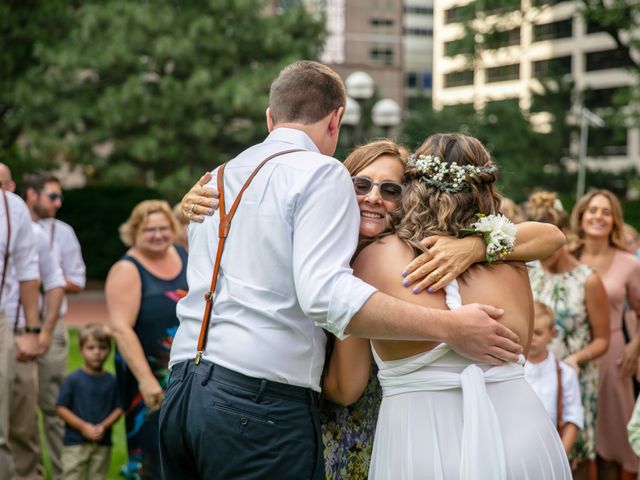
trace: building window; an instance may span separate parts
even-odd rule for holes
[[[572,19],[569,19],[561,21],[538,25],[534,25],[533,34],[533,42],[571,37],[573,36]]]
[[[423,90],[431,90],[432,88],[432,73],[430,72],[422,72],[421,74],[422,86]]]
[[[370,50],[370,59],[377,63],[388,65],[393,65],[394,55],[393,48],[389,47],[375,47]]]
[[[487,83],[501,82],[504,81],[519,80],[520,66],[519,64],[513,64],[496,67],[488,68],[486,70],[486,79]]]
[[[406,28],[405,31],[405,35],[416,36],[431,36],[434,34],[433,33],[432,29],[424,28]]]
[[[532,0],[532,5],[537,7],[541,6],[550,5],[555,5],[567,0]]]
[[[501,31],[497,31],[493,34],[487,37],[486,47],[490,49],[496,49],[520,44],[520,27],[509,30]]]
[[[604,126],[604,128],[595,128],[589,130],[588,155],[592,156],[611,155],[627,155],[627,128],[613,128]]]
[[[406,86],[409,88],[413,88],[417,87],[417,82],[418,76],[416,72],[407,72],[406,77]]]
[[[616,95],[620,92],[621,95],[628,94],[629,90],[629,87],[615,87],[611,88],[607,88],[589,90],[584,93],[584,103],[587,108],[592,109],[599,109],[608,108],[613,106]]]
[[[394,22],[392,19],[384,18],[371,18],[370,21],[370,25],[377,27],[384,26],[393,26]]]
[[[572,60],[571,56],[565,56],[563,57],[558,57],[550,59],[533,62],[533,76],[537,78],[559,76],[571,74],[571,66]]]
[[[600,25],[600,24],[593,22],[588,22],[587,25],[587,34],[592,34],[604,32],[604,31]]]
[[[619,50],[615,49],[611,50],[588,53],[586,55],[586,71],[593,71],[618,68],[629,68],[632,64],[631,60]]]
[[[449,9],[445,11],[445,24],[456,23],[465,21],[467,16],[466,11],[470,6],[462,6],[460,7],[456,7]]]
[[[458,55],[470,55],[474,53],[475,45],[473,39],[467,39],[463,38],[444,43],[445,56],[452,57]]]
[[[404,8],[404,14],[425,15],[433,15],[433,7],[417,6],[405,5]]]
[[[474,81],[474,70],[462,70],[460,71],[452,72],[445,75],[445,87],[449,88],[469,85],[473,85]]]

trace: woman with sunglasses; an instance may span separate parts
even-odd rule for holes
[[[381,398],[381,390],[374,370],[369,340],[351,337],[344,341],[328,340],[328,352],[323,389],[326,398],[321,410],[322,429],[327,479],[367,479],[378,410]],[[396,210],[402,197],[407,151],[390,140],[379,140],[357,148],[345,159],[344,164],[353,178],[354,188],[361,214],[360,237],[361,247],[374,240],[389,228],[389,214]],[[406,267],[405,286],[415,285],[412,289],[415,294],[429,288],[436,291],[466,270],[471,264],[484,259],[485,245],[476,239],[454,239],[446,237],[431,237],[424,242],[426,252]],[[518,227],[518,244],[510,259],[527,260],[547,256],[563,243],[563,238],[559,238],[556,229],[541,224],[529,223]],[[183,214],[190,220],[200,222],[204,220],[203,215],[212,215],[217,206],[217,191],[204,187],[212,178],[207,172],[182,199]],[[341,378],[339,374],[342,369],[348,369],[352,378],[357,380],[346,384],[333,380]],[[445,272],[435,277],[432,272]]]

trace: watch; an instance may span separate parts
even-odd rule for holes
[[[31,334],[40,334],[41,332],[41,327],[28,327],[28,326],[24,328],[24,333]]]

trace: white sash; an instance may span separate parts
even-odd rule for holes
[[[378,377],[385,396],[389,396],[418,391],[438,391],[461,388],[463,395],[463,421],[460,475],[461,480],[489,479],[496,480],[505,480],[507,476],[503,441],[496,413],[486,390],[486,384],[524,378],[524,355],[520,358],[518,364],[512,363],[490,368],[484,372],[478,365],[471,363],[460,372],[443,371],[436,368],[425,368],[449,352],[451,348],[445,344],[439,344],[434,350],[396,361],[382,361],[373,347],[373,354],[379,367]],[[462,306],[457,281],[453,280],[445,289],[447,305],[452,310]]]

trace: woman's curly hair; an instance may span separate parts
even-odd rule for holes
[[[422,175],[410,167],[406,173],[406,187],[399,210],[392,216],[392,226],[395,233],[399,238],[412,247],[417,254],[424,251],[419,242],[429,235],[440,234],[461,237],[466,235],[465,229],[469,229],[478,219],[477,214],[499,214],[501,197],[494,188],[494,184],[497,179],[497,169],[466,177],[467,188],[461,192],[447,193],[418,179]],[[450,164],[480,166],[485,167],[494,165],[491,155],[478,139],[461,133],[444,133],[431,135],[415,152],[415,156],[430,155]]]
[[[543,191],[539,191],[530,195],[526,203],[525,210],[528,220],[533,221],[552,224],[561,229],[569,228],[569,215],[561,206],[558,196],[555,192]]]

